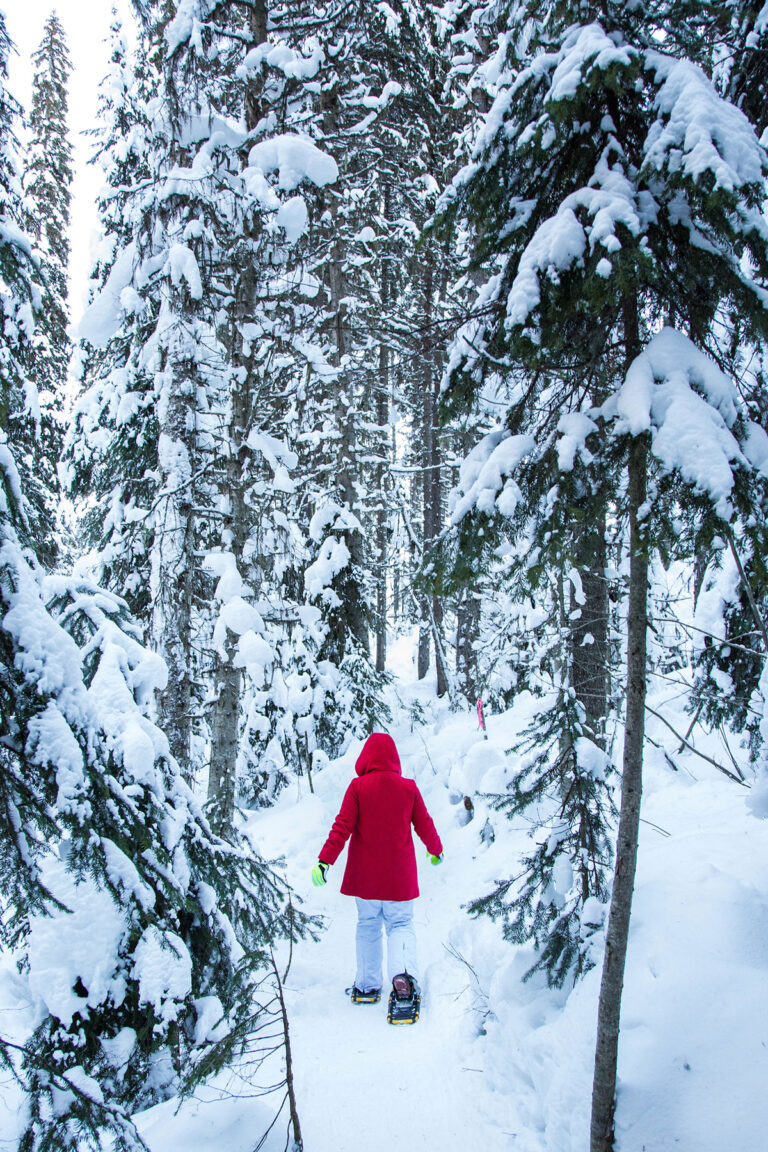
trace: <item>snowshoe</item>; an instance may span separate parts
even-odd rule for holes
[[[409,974],[403,973],[395,976],[389,998],[387,1020],[389,1024],[413,1024],[418,1020],[421,1002],[419,985]]]
[[[355,1004],[364,1004],[368,1003],[373,1004],[378,1003],[380,999],[381,993],[381,989],[375,989],[363,991],[354,986],[345,990]]]

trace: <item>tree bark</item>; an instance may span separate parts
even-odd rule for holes
[[[434,535],[431,472],[434,455],[435,419],[434,391],[432,366],[427,334],[421,344],[421,403],[419,409],[421,450],[419,460],[421,468],[422,542],[422,559],[426,556],[431,546]],[[423,592],[419,597],[419,636],[417,662],[417,674],[419,679],[423,679],[429,671],[432,630],[429,595]],[[423,320],[425,332],[429,332],[432,314],[433,279],[430,250],[426,254],[422,288],[424,304]]]
[[[386,665],[387,615],[387,552],[388,546],[387,527],[388,517],[384,490],[385,462],[384,458],[376,467],[375,478],[378,506],[376,510],[376,610],[375,633],[376,643],[375,664],[377,672],[384,672]],[[385,432],[388,423],[390,386],[390,349],[383,337],[388,325],[391,300],[391,274],[389,253],[385,250],[383,260],[381,276],[382,337],[379,347],[379,373],[375,406],[376,422],[379,432],[382,455],[387,442]],[[392,202],[391,187],[387,185],[384,191],[383,213],[385,221],[392,221]]]
[[[178,455],[185,455],[191,473],[194,461],[195,447],[188,417],[192,406],[190,394],[194,392],[192,381],[185,376],[180,383],[174,380],[160,424],[160,463],[162,480],[155,529],[155,542],[150,581],[153,597],[151,630],[155,647],[166,662],[168,673],[167,685],[157,699],[163,729],[168,737],[171,753],[178,763],[186,780],[191,783],[190,749],[191,745],[192,698],[191,640],[192,616],[194,534],[191,493],[187,487],[179,491],[175,465]],[[162,461],[170,456],[173,460],[166,472]]]
[[[232,827],[235,809],[242,670],[235,665],[236,640],[229,632],[224,642],[224,652],[216,651],[213,673],[215,692],[210,711],[210,761],[207,799],[213,807],[212,823],[218,834],[226,836]],[[245,498],[245,481],[248,425],[250,420],[250,377],[247,358],[238,351],[233,359],[246,368],[246,379],[234,386],[232,392],[228,450],[224,467],[224,486],[229,498],[229,514],[225,526],[230,536],[230,549],[242,574],[243,557],[250,526],[249,510]],[[246,276],[238,286],[236,316],[241,322],[247,314],[252,297]]]
[[[446,662],[445,646],[443,640],[443,608],[442,599],[438,596],[434,596],[432,600],[432,622],[436,667],[436,693],[439,698],[449,693],[449,674]]]
[[[437,431],[437,404],[440,378],[439,355],[433,332],[434,295],[435,291],[434,262],[436,255],[431,244],[425,252],[422,291],[424,304],[423,321],[425,334],[420,351],[423,368],[420,414],[421,418],[421,445],[420,462],[422,470],[422,557],[427,557],[441,529],[443,498],[441,463],[441,447]],[[420,680],[426,675],[429,665],[430,643],[434,651],[437,677],[437,696],[443,696],[449,689],[449,674],[446,665],[442,628],[444,613],[441,595],[426,592],[419,597],[420,620],[417,671]]]
[[[360,575],[364,571],[366,560],[362,532],[356,529],[346,529],[342,537],[351,558],[335,588],[342,604],[331,613],[325,654],[332,662],[340,663],[345,656],[350,636],[359,651],[368,656],[370,652],[369,612],[362,593]],[[348,508],[356,515],[359,510],[356,461],[358,454],[355,398],[351,393],[352,381],[341,372],[334,384],[334,419],[339,435],[336,457],[336,491],[339,504]],[[336,366],[341,366],[347,352],[348,336],[348,308],[345,300],[347,288],[344,266],[345,253],[336,225],[339,209],[339,191],[329,188],[326,203],[336,237],[332,245],[326,268],[328,299],[331,314],[330,335],[334,347],[329,360]],[[332,89],[323,93],[323,129],[326,136],[332,138],[337,132],[336,95]]]
[[[477,669],[477,655],[475,645],[479,636],[480,616],[480,599],[468,586],[463,591],[457,610],[456,647],[456,662],[458,686],[462,694],[473,705],[479,696]]]
[[[604,503],[594,520],[577,538],[575,552],[575,564],[581,576],[583,603],[578,603],[575,590],[571,592],[570,616],[571,682],[576,698],[583,707],[591,736],[600,747],[605,747],[605,724],[608,708],[608,600],[606,574],[606,513]],[[573,618],[578,610],[578,618]]]
[[[375,633],[376,640],[375,663],[377,672],[384,672],[386,665],[387,618],[387,511],[384,490],[384,480],[385,466],[383,462],[376,467],[376,482],[378,505],[376,512],[376,610]],[[376,419],[378,427],[383,430],[387,419],[388,409],[389,375],[389,349],[382,344],[380,348],[379,377],[379,388],[376,400]]]
[[[295,1082],[288,1016],[283,986],[275,959],[273,954],[271,959],[281,1016],[284,1043],[285,1063],[285,1077],[286,1091],[289,1107],[290,1125],[293,1135],[293,1140],[291,1152],[303,1152],[304,1147],[298,1110],[295,1088]]]
[[[642,783],[646,679],[648,543],[641,519],[647,486],[647,444],[645,436],[632,439],[629,451],[630,582],[627,633],[627,704],[620,816],[614,877],[599,1001],[592,1103],[590,1152],[613,1152],[615,1101],[621,1004],[637,855]]]
[[[248,448],[246,443],[251,421],[252,396],[255,386],[250,351],[246,352],[240,328],[253,314],[256,290],[252,262],[246,258],[238,263],[233,295],[235,299],[231,340],[232,363],[244,371],[235,374],[230,399],[231,406],[226,460],[224,464],[223,489],[229,499],[229,517],[225,526],[231,540],[230,548],[240,569],[250,528],[250,515],[245,496]],[[224,652],[216,651],[213,672],[215,694],[210,709],[210,757],[207,799],[212,808],[212,825],[220,835],[227,836],[232,828],[235,808],[242,672],[234,663],[236,641],[228,634],[224,644]],[[255,0],[248,12],[251,47],[265,41],[267,32],[267,0]],[[260,81],[252,79],[248,82],[245,99],[246,126],[249,131],[257,124],[262,114],[262,94]]]

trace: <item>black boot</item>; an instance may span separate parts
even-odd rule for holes
[[[392,988],[389,998],[387,1019],[390,1024],[413,1024],[418,1020],[420,1007],[420,989],[418,983],[406,971],[393,977]]]
[[[370,1003],[374,1004],[379,1002],[381,993],[380,989],[375,989],[364,991],[357,988],[356,986],[346,989],[346,991],[353,1003],[361,1004],[366,1003]]]

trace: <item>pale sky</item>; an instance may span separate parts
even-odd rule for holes
[[[108,64],[108,33],[113,3],[107,0],[0,0],[0,7],[5,13],[7,30],[17,49],[9,63],[9,86],[12,93],[28,112],[31,101],[32,68],[29,55],[40,45],[45,22],[51,11],[55,10],[65,31],[73,68],[69,89],[69,132],[74,151],[75,173],[72,208],[70,307],[73,324],[77,324],[83,309],[94,244],[99,234],[95,202],[103,181],[100,171],[86,165],[92,142],[80,133],[96,124],[98,89]],[[122,10],[123,4],[117,3],[118,10]]]

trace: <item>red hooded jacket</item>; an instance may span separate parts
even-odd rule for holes
[[[319,855],[321,862],[334,864],[349,837],[350,841],[347,862],[341,889],[341,893],[368,899],[406,901],[418,896],[417,868],[411,830],[411,824],[429,852],[434,855],[442,855],[442,844],[415,781],[402,777],[400,762],[395,743],[389,735],[374,733],[367,740],[355,765],[357,776],[349,786],[328,838]]]

